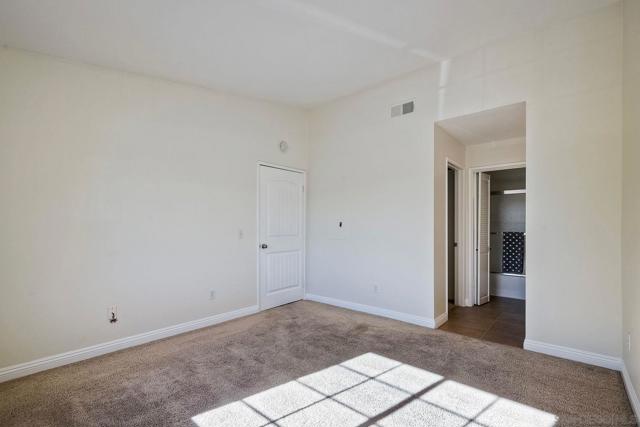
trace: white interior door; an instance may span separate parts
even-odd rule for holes
[[[302,299],[304,294],[304,224],[304,173],[260,165],[259,170],[259,273],[260,307],[266,309]]]
[[[490,298],[490,196],[490,175],[483,173],[479,173],[477,182],[476,215],[476,263],[477,297],[476,304],[481,305],[489,302]]]

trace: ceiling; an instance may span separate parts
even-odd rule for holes
[[[482,45],[492,40],[581,14],[618,0],[208,0],[3,0],[0,4],[0,43],[10,47],[39,52],[74,60],[191,83],[219,90],[300,106],[312,106],[362,89]]]
[[[446,119],[436,123],[451,136],[463,144],[468,145],[480,144],[520,137],[525,137],[526,133],[526,111],[525,102],[500,107],[462,116]]]

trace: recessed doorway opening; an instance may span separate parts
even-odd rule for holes
[[[436,234],[437,249],[442,255],[436,254],[436,265],[441,265],[440,275],[436,266],[436,299],[443,298],[443,303],[436,302],[435,312],[436,325],[445,330],[514,346],[522,347],[525,338],[526,264],[526,189],[525,104],[521,103],[436,122],[436,168],[436,186],[442,185],[444,194],[438,195],[436,190],[436,209],[440,210],[443,220],[437,225]]]

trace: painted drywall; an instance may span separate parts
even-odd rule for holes
[[[623,124],[624,145],[623,184],[622,265],[623,299],[623,349],[624,361],[637,393],[640,393],[640,168],[640,2],[636,0],[626,0],[623,5],[624,11],[624,57],[623,78],[624,92],[623,107],[624,111]],[[628,335],[631,335],[631,352],[628,347]]]
[[[525,138],[514,138],[487,143],[470,145],[466,147],[467,163],[467,167],[472,168],[498,165],[505,164],[520,163],[526,161],[526,145]]]
[[[94,67],[69,63],[19,51],[0,49],[0,284],[0,367],[27,361],[256,304],[256,173],[258,160],[306,169],[308,156],[305,113],[263,102],[222,95],[205,89]],[[117,304],[119,321],[113,326],[106,319],[110,305]],[[289,151],[281,154],[277,144],[283,139],[289,141]],[[211,289],[217,292],[214,301],[209,299]]]
[[[528,246],[527,339],[618,357],[621,353],[621,253],[622,153],[622,61],[621,6],[617,4],[572,20],[497,42],[456,58],[316,109],[310,115],[309,269],[308,286],[316,294],[423,316],[434,315],[434,152],[433,125],[438,120],[518,102],[527,101],[527,224]],[[390,106],[408,99],[416,99],[416,113],[394,119],[389,118]],[[351,233],[340,240],[333,239],[332,222],[343,215],[352,225]],[[373,293],[373,282],[382,283],[381,293]],[[467,167],[474,156],[467,153]]]
[[[621,291],[622,119],[622,62],[621,5],[615,5],[570,21],[501,41],[318,108],[309,113],[309,152],[304,141],[307,133],[304,113],[265,103],[226,96],[198,88],[7,50],[0,52],[0,199],[2,203],[0,275],[4,295],[0,304],[0,367],[15,363],[255,304],[255,164],[258,159],[305,168],[309,157],[308,289],[316,294],[428,318],[434,318],[434,179],[434,125],[435,121],[521,101],[527,101],[529,280],[535,291],[528,293],[527,338],[618,357],[622,347]],[[411,99],[416,101],[416,112],[391,120],[389,106]],[[120,321],[114,326],[106,322],[107,307],[118,303]],[[277,151],[278,140],[287,138],[292,149],[285,155]],[[344,219],[344,232],[334,230],[337,218]],[[625,249],[625,259],[637,259],[637,253]],[[207,300],[212,287],[218,291],[216,301]],[[467,153],[469,164],[480,164],[475,155]],[[634,204],[624,218],[636,218]]]
[[[534,53],[539,46],[543,51],[542,59],[522,66],[518,70],[511,68],[498,73],[500,77],[487,85],[501,88],[523,80],[530,82],[507,91],[513,95],[526,86],[528,92],[527,117],[527,292],[526,339],[620,357],[621,299],[620,215],[622,179],[620,166],[622,153],[621,11],[620,3],[599,12],[547,30],[539,42],[532,41]],[[524,51],[527,43],[522,41],[518,51]],[[507,94],[499,89],[497,99]]]
[[[433,315],[433,221],[433,118],[437,112],[437,96],[438,68],[431,68],[313,110],[310,114],[310,161],[308,181],[308,257],[307,292],[340,300],[383,308],[430,319]],[[390,107],[409,99],[416,100],[415,113],[390,118]],[[343,220],[343,233],[336,233],[337,220]]]

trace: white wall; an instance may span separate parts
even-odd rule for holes
[[[622,272],[623,288],[623,351],[625,363],[637,393],[640,393],[640,166],[640,22],[640,3],[636,0],[625,0],[624,5],[624,147],[624,176],[622,241],[623,268]],[[631,335],[632,347],[631,352],[628,351],[627,334]]]
[[[621,181],[621,16],[620,3],[599,12],[553,28],[526,42],[522,39],[519,46],[521,53],[528,45],[534,53],[541,48],[543,52],[536,61],[500,72],[489,85],[496,85],[497,93],[505,94],[500,88],[524,80],[528,99],[527,114],[527,339],[619,357],[621,345],[619,331],[621,327],[620,231]],[[515,88],[506,92],[514,96],[519,92]]]
[[[588,15],[544,29],[503,40],[451,60],[446,66],[429,68],[314,110],[310,120],[311,138],[309,244],[309,288],[312,293],[429,317],[434,315],[434,203],[434,152],[433,125],[438,120],[523,101],[527,102],[527,147],[526,151],[528,190],[527,223],[528,248],[527,339],[620,357],[621,299],[620,259],[622,126],[621,53],[621,6],[617,4]],[[417,113],[390,120],[389,106],[415,97]],[[343,215],[353,226],[345,240],[331,240],[331,222]],[[380,295],[373,293],[371,282],[382,283]]]
[[[435,169],[434,122],[443,119],[526,100],[527,104],[528,253],[527,338],[613,356],[621,355],[622,141],[622,16],[619,4],[564,23],[497,42],[443,63],[320,107],[307,116],[301,112],[262,102],[221,95],[204,89],[7,50],[0,50],[0,235],[0,281],[4,295],[0,301],[0,367],[256,304],[255,253],[256,163],[259,159],[306,169],[309,157],[308,292],[432,319],[435,312]],[[625,163],[625,233],[637,231],[637,173]],[[636,238],[625,239],[625,301],[637,301]],[[416,100],[416,113],[391,119],[390,106],[409,99]],[[625,159],[637,154],[636,128],[626,122]],[[114,326],[106,322],[107,307],[118,303],[120,321]],[[482,165],[483,153],[465,152],[467,167]],[[629,302],[625,306],[625,326],[638,327]],[[637,97],[625,103],[627,117],[637,117]],[[285,156],[276,149],[279,139],[288,139],[291,149]],[[218,299],[208,301],[209,289],[216,288]],[[344,222],[344,232],[336,233],[337,220]],[[630,363],[637,382],[638,365]]]
[[[526,161],[526,149],[525,138],[514,138],[504,140],[480,144],[475,144],[467,146],[467,167],[472,168],[498,165],[503,164],[521,163]]]
[[[308,203],[308,261],[307,292],[379,307],[427,318],[433,316],[433,142],[433,121],[429,120],[436,115],[438,70],[432,68],[335,102],[313,111],[310,116],[310,165]],[[414,97],[417,106],[415,113],[390,119],[390,106]],[[344,220],[344,237],[336,239],[335,224],[338,219]],[[378,285],[379,292],[374,292],[374,285]]]
[[[223,95],[203,89],[99,68],[57,61],[47,57],[0,49],[0,284],[0,367],[6,366],[256,304],[256,163],[260,160],[307,168],[306,116],[301,112],[262,102]],[[115,326],[107,323],[107,309],[117,303],[120,320]],[[279,153],[278,142],[285,138],[291,147],[286,154]],[[216,289],[217,300],[209,301],[209,289]]]

